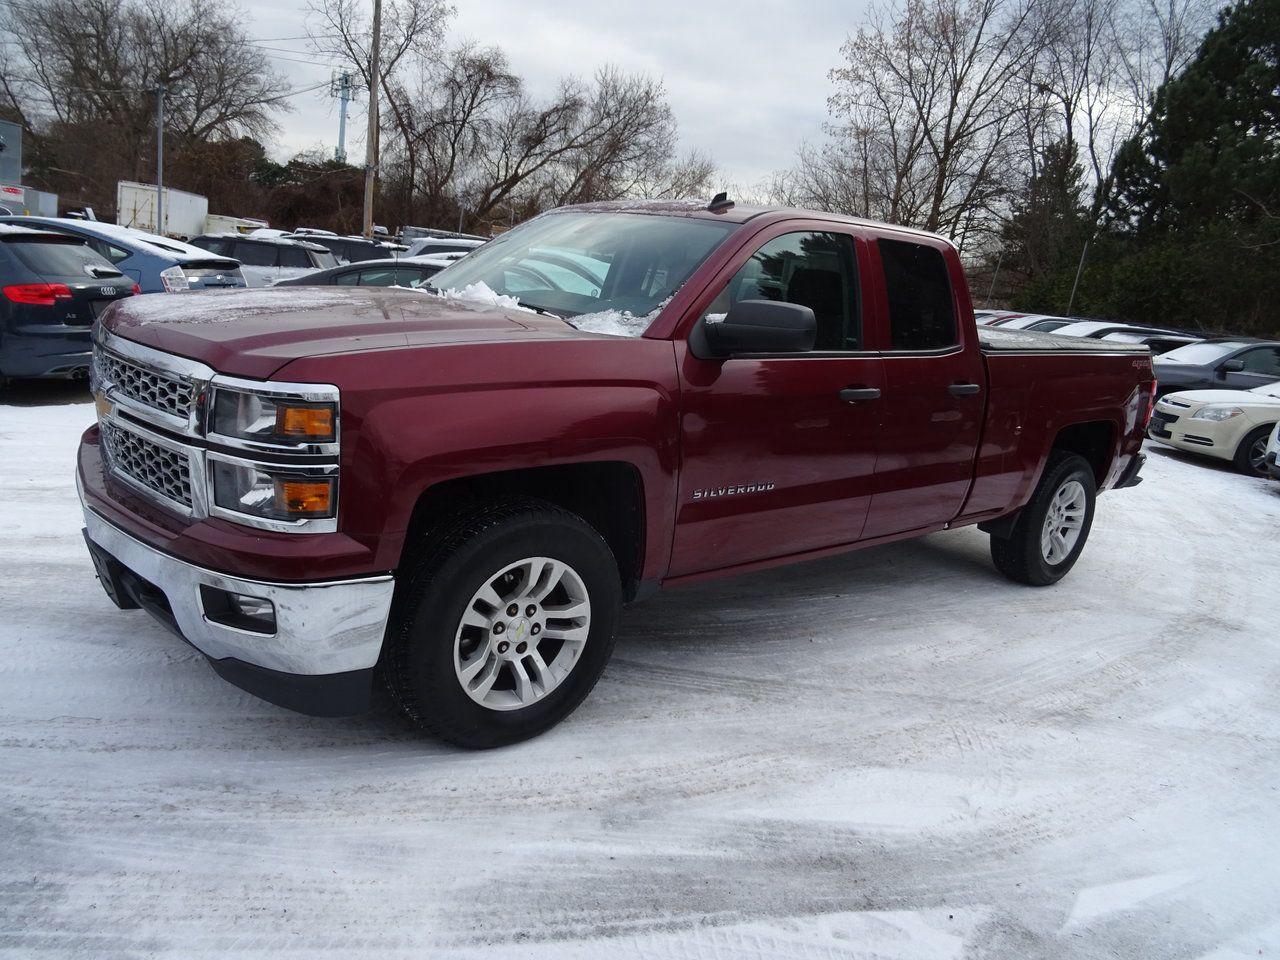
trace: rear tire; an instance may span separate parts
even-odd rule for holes
[[[1236,470],[1247,475],[1267,477],[1268,473],[1265,462],[1266,449],[1269,436],[1276,425],[1272,424],[1259,427],[1247,434],[1241,442],[1233,458],[1233,464]]]
[[[1063,451],[1054,451],[1050,455],[1041,479],[1029,502],[1022,508],[1007,538],[991,536],[991,552],[993,563],[1000,572],[1014,581],[1034,586],[1046,586],[1057,582],[1074,566],[1087,540],[1091,527],[1096,499],[1096,483],[1091,465],[1079,455]]]
[[[570,715],[594,687],[610,657],[622,595],[616,560],[601,535],[577,515],[533,499],[509,499],[467,513],[437,528],[398,589],[382,670],[391,698],[418,727],[439,738],[467,748],[490,748],[518,742],[540,734]]]

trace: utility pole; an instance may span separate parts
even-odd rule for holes
[[[1066,312],[1066,316],[1072,316],[1072,311],[1077,290],[1080,280],[1090,244],[1093,238],[1092,234],[1086,240],[1083,246],[1071,292],[1068,305]]]
[[[163,167],[164,155],[164,107],[165,85],[161,83],[156,86],[157,110],[157,158],[156,162],[157,178],[156,223],[156,234],[165,236],[164,225],[164,171]]]
[[[340,103],[338,143],[335,152],[335,160],[342,163],[346,162],[347,156],[345,147],[346,127],[348,108],[351,98],[351,85],[352,77],[350,72],[345,69],[331,81],[331,96],[339,97]]]
[[[373,238],[373,209],[377,162],[378,109],[380,81],[379,66],[381,11],[381,0],[373,0],[374,8],[371,48],[368,122],[363,219],[363,235],[367,238]]]

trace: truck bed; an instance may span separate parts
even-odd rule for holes
[[[1057,336],[1052,333],[1026,330],[1007,330],[1002,328],[979,325],[977,329],[980,350],[985,353],[1067,352],[1099,354],[1131,353],[1150,354],[1147,345],[1077,337]]]

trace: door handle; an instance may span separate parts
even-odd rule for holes
[[[949,386],[948,391],[952,396],[968,396],[976,394],[980,392],[981,388],[980,384],[966,383],[957,383]]]
[[[839,397],[843,402],[850,403],[879,399],[881,395],[880,389],[876,388],[847,388],[839,391]]]

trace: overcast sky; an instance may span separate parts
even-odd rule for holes
[[[789,4],[746,0],[458,0],[450,38],[500,46],[535,94],[551,94],[559,76],[590,76],[599,66],[610,63],[663,78],[679,126],[682,149],[696,148],[710,154],[720,166],[724,181],[749,185],[790,163],[800,140],[820,138],[830,86],[826,71],[835,66],[844,37],[856,28],[866,9],[865,0],[803,0]],[[253,8],[249,30],[295,88],[327,80],[333,66],[316,62],[302,40],[281,40],[304,34],[305,0],[286,0]],[[318,146],[332,153],[339,125],[336,104],[323,90],[293,98],[294,112],[282,115],[274,152],[279,160]],[[348,118],[348,152],[357,163],[363,151],[363,110]]]

